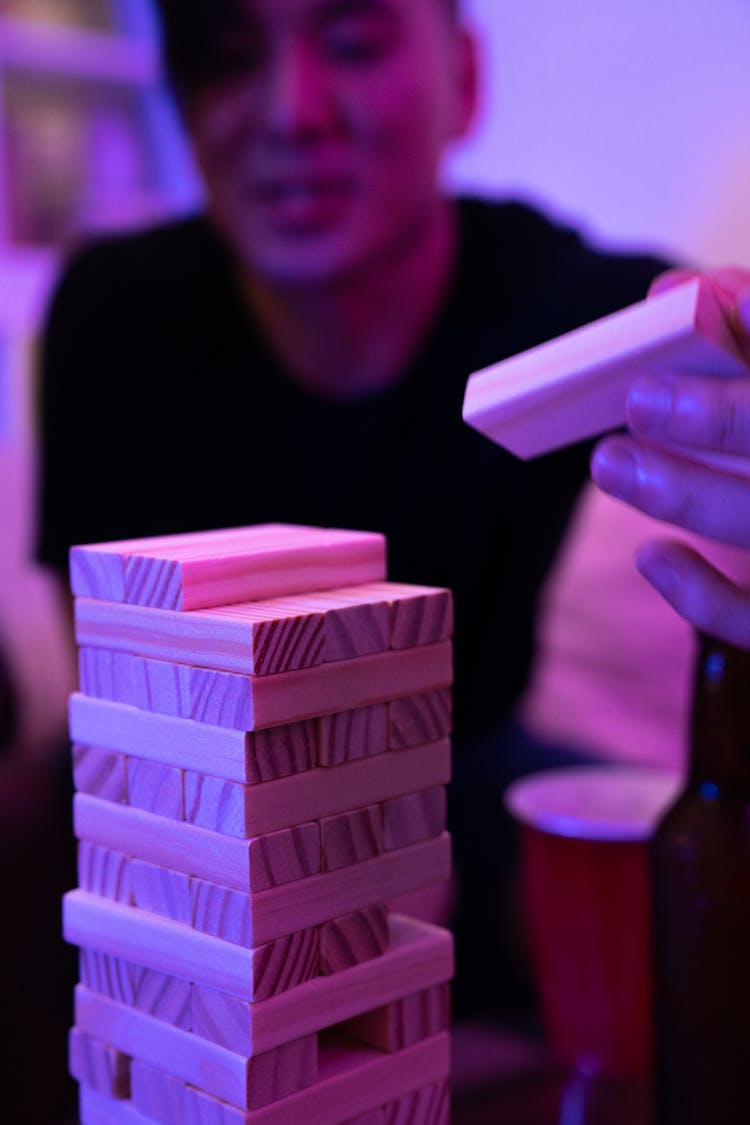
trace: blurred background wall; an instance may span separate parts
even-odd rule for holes
[[[465,0],[467,14],[482,41],[483,105],[473,136],[451,157],[445,174],[452,185],[496,195],[520,193],[581,227],[598,241],[651,247],[700,264],[730,260],[750,264],[750,65],[750,0],[578,0],[573,6],[554,0]],[[200,194],[170,101],[161,87],[150,0],[0,0],[0,519],[0,636],[11,650],[25,699],[24,742],[34,752],[48,744],[73,678],[61,641],[61,623],[46,580],[28,561],[32,531],[31,494],[34,468],[32,362],[36,329],[65,248],[83,231],[147,222],[194,205]]]

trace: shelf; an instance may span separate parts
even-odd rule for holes
[[[159,51],[154,43],[129,36],[47,24],[0,15],[0,66],[38,72],[70,79],[94,81],[145,87],[159,84],[161,73]]]

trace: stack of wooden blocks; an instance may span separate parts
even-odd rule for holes
[[[390,900],[450,877],[450,841],[445,829],[445,786],[449,779],[452,604],[449,590],[387,582],[384,538],[376,534],[284,525],[264,526],[73,548],[70,562],[80,660],[80,691],[70,699],[80,884],[64,898],[64,933],[81,951],[69,1064],[79,1084],[82,1125],[344,1125],[444,1125],[449,1119],[449,980],[452,975],[452,939],[443,929],[389,911]]]

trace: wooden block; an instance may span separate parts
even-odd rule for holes
[[[388,947],[389,933],[388,908],[382,905],[374,905],[322,924],[320,928],[320,970],[323,975],[331,975],[382,955]]]
[[[131,861],[121,853],[82,841],[78,845],[78,860],[77,867],[79,884],[82,889],[125,904],[132,904],[133,900]]]
[[[194,1033],[239,1055],[253,1056],[253,1004],[226,993],[194,984],[192,988],[192,1016]],[[299,1068],[306,1076],[304,1086],[315,1080],[317,1065],[317,1041],[315,1033],[294,1041],[295,1050],[291,1056],[302,1064]],[[285,1049],[286,1045],[256,1056],[262,1063],[262,1069],[266,1069],[273,1061],[274,1054]],[[276,1093],[269,1100],[283,1095]],[[253,1108],[266,1102],[257,1102]],[[279,1060],[278,1065],[283,1068],[283,1062]],[[292,1070],[298,1069],[293,1065]]]
[[[123,705],[74,693],[69,699],[69,726],[71,738],[75,741],[187,769],[193,769],[249,784],[257,780],[250,750],[253,735],[197,722],[142,711],[131,705]]]
[[[430,1084],[407,1094],[385,1106],[385,1125],[450,1125],[450,1090],[448,1081],[444,1081]]]
[[[317,926],[289,934],[255,948],[257,953],[252,962],[253,979],[253,994],[257,1001],[294,986],[317,975],[319,963],[319,939]],[[194,912],[193,925],[199,931],[248,948],[253,947],[252,932],[252,912],[250,896],[193,878],[191,885]]]
[[[317,608],[324,616],[324,631],[323,656],[324,662],[335,662],[384,651],[389,648],[390,623],[390,613],[387,601],[383,596],[370,594],[363,585],[310,593],[285,600],[281,603],[291,609]]]
[[[320,837],[322,864],[324,870],[333,870],[370,859],[382,853],[384,848],[383,813],[381,804],[373,804],[331,817],[324,817],[320,822]]]
[[[246,1111],[190,1085],[185,1087],[184,1125],[288,1125],[292,1122],[319,1125],[381,1125],[373,1101],[386,1097],[391,1103],[412,1092],[415,1075],[420,1076],[424,1085],[445,1081],[450,1067],[448,1035],[441,1035],[394,1055],[384,1054],[365,1047],[337,1046],[332,1038],[320,1048],[318,1081],[307,1089],[253,1111]],[[80,1125],[150,1125],[151,1120],[140,1113],[131,1103],[109,1099],[86,1087],[81,1088]]]
[[[137,1059],[133,1059],[131,1071],[131,1105],[140,1113],[150,1120],[158,1121],[163,1125],[185,1125],[185,1082],[161,1069],[145,1063]]]
[[[452,655],[450,642],[384,653],[263,677],[252,677],[154,660],[121,653],[122,662],[132,666],[119,685],[115,701],[164,714],[244,731],[285,724],[331,712],[369,705],[398,696],[450,685],[452,678]],[[82,665],[81,685],[83,693],[96,697],[101,688],[101,680],[96,674],[89,680]],[[91,649],[89,663],[110,659],[106,649]]]
[[[388,703],[388,742],[389,748],[399,750],[449,737],[452,727],[452,695],[449,687],[394,699]]]
[[[363,1013],[336,1026],[337,1031],[381,1050],[390,1052],[400,1050],[420,1040],[437,1034],[448,1029],[450,1024],[450,991],[448,983],[441,983]]]
[[[126,1004],[186,1030],[190,1030],[191,1017],[189,987],[188,982],[168,974],[155,971],[124,957],[102,952],[94,948],[81,947],[79,959],[81,983],[92,991],[118,1002]],[[94,934],[92,943],[97,939]]]
[[[321,716],[319,720],[319,765],[328,767],[382,753],[388,748],[388,704],[385,702]]]
[[[453,635],[454,619],[452,593],[449,589],[404,583],[382,582],[367,584],[362,591],[375,595],[380,593],[387,598],[390,611],[390,625],[389,648],[400,649],[432,644],[447,640]]]
[[[215,835],[219,822],[223,829],[220,834],[246,840],[317,819],[344,813],[351,809],[437,785],[447,784],[450,774],[450,742],[444,740],[438,743],[413,748],[388,759],[369,758],[348,762],[325,769],[317,769],[259,785],[249,786],[214,779],[187,771],[185,775],[185,818],[189,825],[196,824]],[[164,840],[169,827],[164,825]]]
[[[132,867],[133,903],[141,909],[159,914],[178,922],[191,925],[193,914],[193,906],[190,878],[186,874],[139,860],[133,859]]]
[[[524,460],[626,424],[626,394],[635,376],[680,372],[734,376],[748,373],[710,284],[698,278],[470,375],[462,408],[464,421]]]
[[[386,953],[331,976],[320,976],[251,1006],[253,1025],[253,1054],[259,1054],[285,1043],[334,1025],[362,1012],[449,979],[453,970],[453,942],[449,932],[412,919],[392,915],[389,921],[390,939]],[[132,1051],[140,1027],[147,1033],[156,1024],[166,1027],[127,1002],[118,1002],[82,986],[78,991],[76,1024],[85,1033],[99,1037],[119,1049],[161,1066],[165,1057],[146,1055],[144,1046]],[[218,990],[251,999],[247,981],[225,972],[223,981],[230,986]],[[116,1029],[122,1020],[133,1030],[134,1040],[117,1037]],[[206,973],[197,972],[193,981],[214,987],[219,981],[209,981]],[[111,1014],[95,1018],[77,1018],[84,1009]],[[189,1074],[184,1076],[187,1082],[193,1080]],[[183,1042],[179,1037],[169,1042]]]
[[[369,906],[374,901],[385,902],[424,886],[449,879],[451,854],[450,838],[446,832],[441,837],[413,845],[337,871],[324,873],[247,897],[251,918],[251,941],[254,949],[284,936]],[[232,992],[223,982],[228,966],[243,977],[245,987],[252,982],[251,967],[244,955],[252,952],[226,941],[216,939],[157,915],[120,905],[77,890],[68,893],[64,900],[67,939],[75,944],[88,945],[90,935],[96,932],[98,947],[103,951],[126,956],[132,954],[145,962],[145,954],[142,944],[146,939],[149,920],[159,925],[150,937],[153,947],[149,964],[156,969],[170,968],[168,945],[182,934],[180,949],[184,969],[172,969],[190,976],[197,958],[203,957],[219,975],[217,980],[205,982]],[[110,918],[114,930],[102,933],[102,912]],[[126,941],[126,946],[119,945],[119,937]]]
[[[292,723],[263,729],[248,734],[249,748],[249,775],[246,781],[251,784],[266,782],[309,770],[316,766],[318,755],[318,719],[310,718]]]
[[[131,964],[124,959],[81,946],[79,953],[79,970],[81,983],[93,992],[129,1006],[135,1005],[135,991]]]
[[[108,1097],[121,1099],[130,1097],[130,1057],[93,1037],[86,1035],[74,1026],[68,1033],[68,1058],[70,1073],[78,1081]]]
[[[269,524],[248,527],[74,547],[70,553],[71,588],[75,595],[183,611],[248,601],[375,580],[385,577],[385,537],[373,533]]]
[[[178,768],[137,758],[132,757],[127,759],[127,785],[128,803],[132,806],[165,817],[178,820],[184,819],[183,779],[183,771]]]
[[[324,613],[311,608],[288,606],[276,599],[183,612],[79,597],[75,602],[76,641],[81,646],[123,651],[156,659],[256,675],[261,675],[313,666],[323,661],[324,633]]]
[[[159,972],[145,966],[131,962],[128,967],[133,984],[134,994],[133,1007],[185,1031],[192,1031],[191,987],[189,982],[165,972]]]
[[[74,787],[79,791],[85,792],[105,800],[124,803],[127,801],[127,792],[125,762],[125,755],[78,743],[74,743],[72,750],[73,774]]]
[[[317,762],[318,719],[314,718],[252,732],[242,732],[140,710],[133,706],[97,699],[74,692],[69,705],[71,736],[78,742],[153,761],[158,761],[181,768],[188,768],[248,784],[256,784],[312,769]]]
[[[384,848],[388,850],[401,848],[417,842],[437,836],[445,830],[446,818],[446,792],[444,786],[439,786],[385,801],[383,805]]]
[[[259,836],[250,841],[250,892],[256,893],[317,874],[321,869],[321,844],[320,827],[315,821]]]

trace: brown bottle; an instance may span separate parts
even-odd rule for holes
[[[750,1121],[750,654],[707,637],[701,637],[695,677],[689,768],[684,790],[663,818],[654,836],[651,859],[654,901],[655,1125],[740,1125]]]

